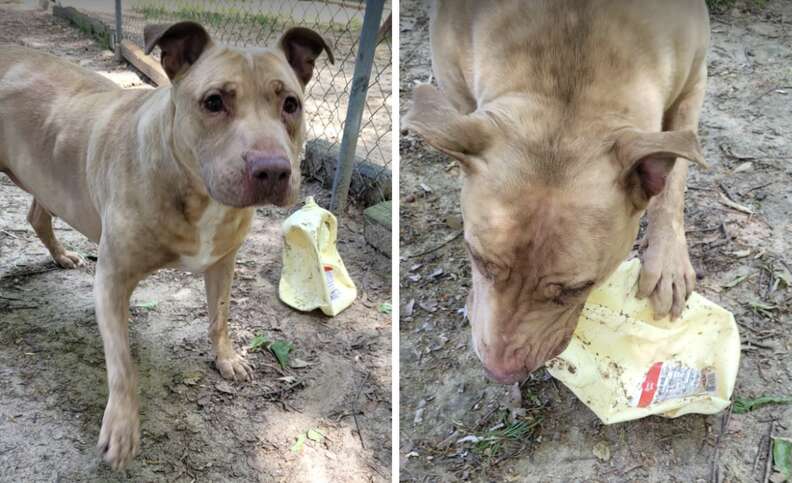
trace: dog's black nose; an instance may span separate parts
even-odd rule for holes
[[[288,189],[291,173],[291,162],[284,156],[274,155],[258,151],[251,151],[245,154],[245,161],[248,167],[248,171],[254,188],[260,196],[275,199],[282,197]]]

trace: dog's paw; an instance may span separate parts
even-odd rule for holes
[[[685,237],[666,232],[661,236],[650,236],[643,259],[639,282],[638,293],[639,298],[649,297],[656,319],[660,319],[670,315],[672,319],[678,318],[684,309],[686,301],[695,288],[696,275],[689,258]]]
[[[60,254],[53,257],[56,264],[62,268],[67,269],[73,269],[84,265],[86,263],[83,259],[78,253],[70,251],[65,251]]]
[[[139,419],[136,408],[132,405],[122,405],[109,402],[105,411],[97,447],[104,460],[115,470],[120,470],[127,466],[139,451],[140,441]]]
[[[253,369],[249,362],[243,357],[233,351],[230,357],[216,357],[215,364],[218,370],[225,379],[239,381],[249,381],[253,379]]]

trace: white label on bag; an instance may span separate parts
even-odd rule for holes
[[[328,265],[324,265],[324,270],[328,291],[330,298],[331,302],[334,301],[340,297],[340,292],[336,286],[333,274],[333,267]]]
[[[638,397],[632,397],[632,405],[643,408],[668,400],[678,399],[698,394],[715,392],[716,386],[716,378],[713,369],[708,367],[701,370],[671,362],[656,362],[650,367],[636,392]]]

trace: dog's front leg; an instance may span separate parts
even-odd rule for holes
[[[98,447],[105,461],[115,469],[121,469],[130,462],[138,451],[140,443],[137,386],[137,376],[130,352],[128,335],[129,299],[139,279],[118,265],[117,261],[107,248],[108,241],[103,237],[100,247],[94,287],[96,303],[96,314],[103,342],[107,369],[109,396],[102,423]]]
[[[638,296],[650,298],[657,319],[670,314],[674,319],[681,315],[687,299],[694,289],[696,280],[696,275],[689,258],[684,223],[684,200],[688,170],[688,163],[685,159],[677,158],[673,168],[667,177],[665,189],[651,200],[647,211],[648,223],[646,240],[647,244],[640,277]],[[702,66],[690,90],[678,100],[666,114],[664,125],[665,130],[698,130],[699,114],[703,102],[707,79],[706,67]]]
[[[233,279],[236,251],[233,251],[217,262],[205,272],[204,277],[207,298],[210,323],[209,328],[209,336],[215,355],[215,365],[224,378],[228,379],[249,381],[253,378],[253,372],[249,363],[235,351],[228,335],[228,315],[231,284]]]

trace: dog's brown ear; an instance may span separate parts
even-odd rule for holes
[[[302,27],[293,27],[286,31],[281,37],[278,43],[279,48],[283,50],[287,59],[303,86],[307,85],[313,75],[315,61],[323,51],[327,53],[328,59],[332,65],[335,61],[334,56],[330,48],[322,37],[317,33],[310,29]]]
[[[618,136],[615,146],[616,154],[624,169],[623,174],[624,185],[631,191],[637,205],[645,205],[650,198],[662,192],[665,187],[667,178],[674,166],[677,158],[683,158],[693,162],[704,168],[709,167],[703,157],[700,144],[696,133],[690,130],[658,132],[644,132],[633,129],[627,129]]]
[[[210,36],[200,24],[188,21],[171,24],[156,24],[144,26],[144,35],[145,53],[149,55],[156,45],[161,48],[161,65],[172,82],[175,77],[186,71],[189,66],[196,62],[200,56],[211,42]]]
[[[465,115],[456,110],[435,85],[423,84],[415,88],[410,108],[404,119],[404,127],[413,131],[420,136],[429,144],[435,148],[459,160],[465,170],[469,172],[474,170],[475,158],[485,150],[490,140],[490,129],[487,122],[474,114]]]

